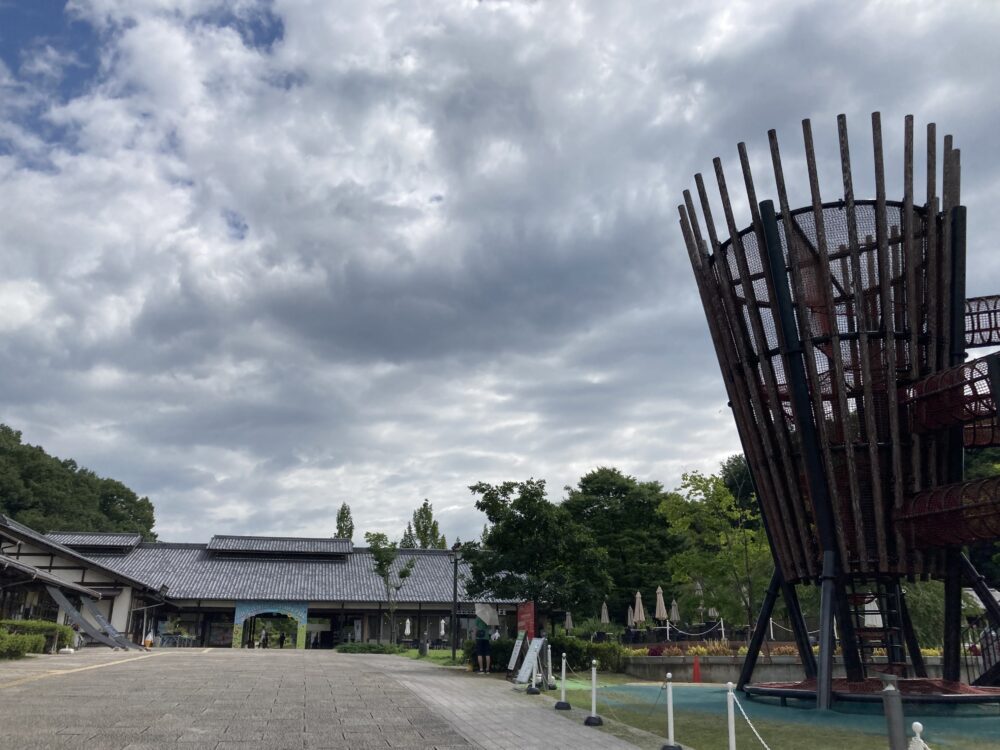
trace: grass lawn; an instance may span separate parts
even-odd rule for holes
[[[810,708],[787,706],[749,700],[738,693],[738,698],[763,739],[774,750],[805,748],[811,750],[885,750],[887,743],[884,717],[871,706],[866,713],[818,712]],[[674,689],[675,719],[675,740],[695,750],[713,750],[727,746],[725,687],[716,685],[676,685]],[[598,714],[665,737],[666,733],[665,691],[660,691],[658,683],[643,683],[624,675],[598,674]],[[915,708],[913,716],[907,715],[907,725],[916,720],[925,724],[924,739],[934,748],[950,748],[966,750],[995,750],[1000,732],[1000,710],[994,705],[986,709],[963,708],[964,716],[933,714],[924,708]],[[581,680],[567,680],[567,698],[574,707],[589,710],[590,700],[589,683]],[[761,747],[737,709],[737,747]]]
[[[420,657],[418,649],[408,649],[400,654],[412,659],[418,659],[425,660],[438,665],[445,666],[464,666],[464,663],[461,650],[456,653],[457,660],[453,662],[451,658],[451,649],[433,649],[428,651],[427,657]]]

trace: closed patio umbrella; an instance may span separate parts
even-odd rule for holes
[[[411,622],[410,618],[406,618],[405,622],[404,631],[404,637],[411,637]]]
[[[444,638],[446,634],[446,621],[443,617],[440,621],[439,637]]]
[[[627,616],[626,623],[629,628],[634,627],[635,622],[634,617],[633,608],[629,605],[627,612]]]
[[[644,623],[646,619],[642,603],[641,592],[637,591],[636,593],[635,602],[633,613],[634,621],[637,625]]]
[[[680,615],[678,603],[676,599],[673,599],[671,604],[670,615],[670,619],[674,622],[679,622],[681,617]]]
[[[600,620],[601,624],[609,624],[610,622],[608,610],[607,603],[608,602],[604,601],[601,608]]]
[[[568,610],[565,616],[564,627],[567,632],[571,631],[573,628],[573,622],[571,614]]]
[[[665,604],[662,587],[658,586],[656,590],[656,602],[654,619],[655,619],[661,622],[668,619],[668,615]]]

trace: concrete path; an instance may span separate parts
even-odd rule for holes
[[[501,679],[449,670],[398,657],[340,655],[330,651],[171,650],[136,655],[89,648],[73,656],[40,656],[13,662],[0,662],[0,723],[3,746],[25,750],[40,748],[143,750],[147,748],[281,750],[288,748],[489,748],[606,748],[617,750],[636,746],[554,712],[546,699],[524,696]]]

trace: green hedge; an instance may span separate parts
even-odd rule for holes
[[[620,671],[626,650],[620,645],[612,642],[597,643],[561,634],[548,638],[552,649],[553,668],[558,669],[562,653],[566,653],[569,667],[578,671],[589,670],[592,659],[598,659],[598,671]],[[491,642],[491,654],[494,668],[500,671],[506,669],[515,641],[506,639]],[[468,640],[463,643],[463,653],[466,661],[475,665],[475,641]]]
[[[598,663],[598,670],[616,672],[621,670],[622,661],[626,653],[624,648],[620,644],[613,642],[596,643],[571,636],[561,634],[550,638],[549,642],[552,648],[553,668],[560,662],[562,653],[566,653],[568,666],[573,669],[578,671],[590,669],[592,660],[596,659]]]
[[[515,641],[508,639],[500,639],[496,641],[490,641],[491,658],[492,667],[494,671],[505,671],[511,655]],[[478,664],[476,660],[475,645],[475,641],[471,640],[466,640],[463,644],[463,655],[466,662],[472,664],[478,668]]]
[[[14,634],[0,629],[0,658],[9,659],[22,657],[27,653],[42,653],[45,648],[45,636],[40,634]]]
[[[75,633],[71,627],[50,621],[36,620],[0,620],[0,628],[11,633],[24,634],[36,634],[41,635],[49,639],[58,638],[58,648],[74,645]]]
[[[354,643],[344,643],[336,646],[336,650],[341,653],[364,654],[402,654],[407,649],[391,644],[377,644],[356,642]]]

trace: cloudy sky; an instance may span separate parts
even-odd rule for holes
[[[541,2],[260,0],[0,0],[0,420],[22,431],[25,440],[123,481],[155,501],[160,538],[202,541],[215,532],[332,535],[338,504],[351,503],[359,531],[380,529],[396,536],[423,497],[432,500],[448,538],[472,538],[483,525],[466,487],[474,482],[545,477],[554,496],[596,466],[611,465],[673,488],[687,469],[711,470],[738,446],[675,216],[682,190],[720,154],[735,182],[737,141],[747,140],[766,197],[766,130],[779,129],[795,204],[804,204],[800,119],[812,117],[827,195],[836,197],[836,114],[848,114],[856,163],[870,155],[869,112],[883,111],[891,195],[899,196],[902,119],[907,112],[954,135],[963,152],[963,198],[970,211],[970,295],[1000,291],[1000,215],[988,201],[1000,199],[1000,4],[934,2]],[[858,194],[873,192],[860,165]]]

